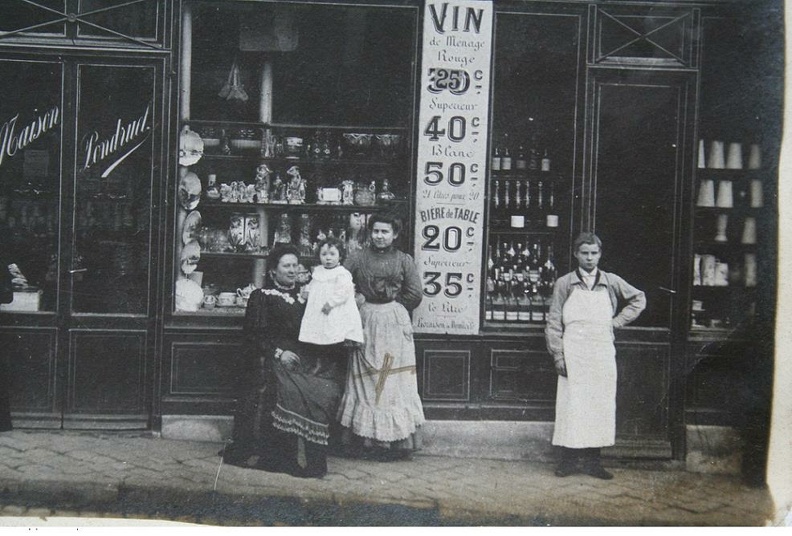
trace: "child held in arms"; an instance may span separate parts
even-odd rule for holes
[[[342,266],[345,254],[344,242],[334,237],[327,237],[320,242],[318,256],[319,264],[314,268],[308,288],[308,297],[299,335],[299,341],[320,345],[344,344],[349,347],[363,342],[363,336],[361,318],[354,297],[354,286],[351,273]]]

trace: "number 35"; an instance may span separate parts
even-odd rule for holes
[[[428,271],[424,273],[424,286],[423,293],[427,296],[431,297],[436,296],[442,292],[446,297],[453,298],[460,295],[463,289],[462,285],[458,282],[463,278],[463,273],[447,273],[444,284],[439,281],[443,273],[439,272]]]

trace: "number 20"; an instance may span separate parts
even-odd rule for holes
[[[459,227],[453,226],[449,226],[444,231],[442,239],[442,246],[444,250],[453,252],[459,250],[462,244],[462,231]],[[436,251],[440,250],[441,244],[437,242],[440,237],[440,230],[439,226],[433,225],[427,225],[422,230],[423,238],[427,240],[421,246],[423,250]]]

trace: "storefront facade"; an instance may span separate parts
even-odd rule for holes
[[[734,407],[734,392],[761,405],[769,399],[776,281],[776,206],[782,82],[780,3],[527,1],[363,2],[148,0],[103,3],[72,0],[18,1],[0,28],[0,65],[5,99],[0,106],[1,221],[8,229],[10,260],[20,270],[16,302],[0,310],[0,340],[9,351],[14,419],[19,427],[133,429],[175,432],[200,422],[210,440],[227,428],[232,410],[246,291],[261,284],[266,252],[275,242],[295,242],[309,265],[318,236],[335,233],[353,249],[364,246],[366,215],[381,209],[398,211],[408,224],[399,245],[414,255],[424,281],[424,302],[414,314],[420,394],[430,421],[496,421],[549,424],[553,421],[556,375],[544,345],[543,322],[554,278],[572,269],[571,241],[581,230],[594,230],[604,241],[603,269],[618,273],[646,292],[649,306],[635,325],[617,331],[619,383],[616,456],[685,460],[690,430],[738,427],[745,412]]]

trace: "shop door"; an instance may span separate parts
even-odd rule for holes
[[[155,62],[97,61],[76,62],[72,68],[75,85],[74,161],[69,173],[71,215],[63,227],[70,230],[67,247],[69,256],[62,282],[63,348],[66,368],[63,428],[145,428],[149,426],[151,399],[151,359],[156,271],[152,259],[156,258],[153,228],[156,184],[160,184],[161,153],[155,149],[161,145],[158,96],[161,65]]]
[[[156,260],[157,185],[161,184],[162,110],[156,95],[161,95],[162,61],[60,59],[44,55],[37,58],[8,55],[0,60],[0,149],[0,231],[2,263],[13,267],[15,294],[13,303],[0,306],[0,339],[3,373],[7,380],[15,427],[62,428],[141,429],[150,427],[153,335],[155,314]]]
[[[150,427],[153,341],[156,314],[158,210],[162,168],[166,104],[163,79],[169,55],[166,45],[169,11],[166,0],[105,1],[91,0],[8,0],[0,18],[0,266],[10,263],[14,272],[14,302],[0,306],[0,381],[9,396],[14,427],[138,429]]]
[[[603,241],[602,269],[616,273],[646,293],[648,306],[636,322],[616,333],[619,382],[617,405],[617,445],[623,455],[669,457],[679,448],[674,433],[678,428],[678,410],[672,373],[675,361],[682,357],[676,350],[679,330],[676,298],[680,283],[680,246],[684,180],[691,156],[686,150],[690,143],[695,78],[688,73],[673,73],[634,69],[591,69],[590,86],[593,108],[589,125],[589,175],[583,213],[585,226],[594,230]]]

